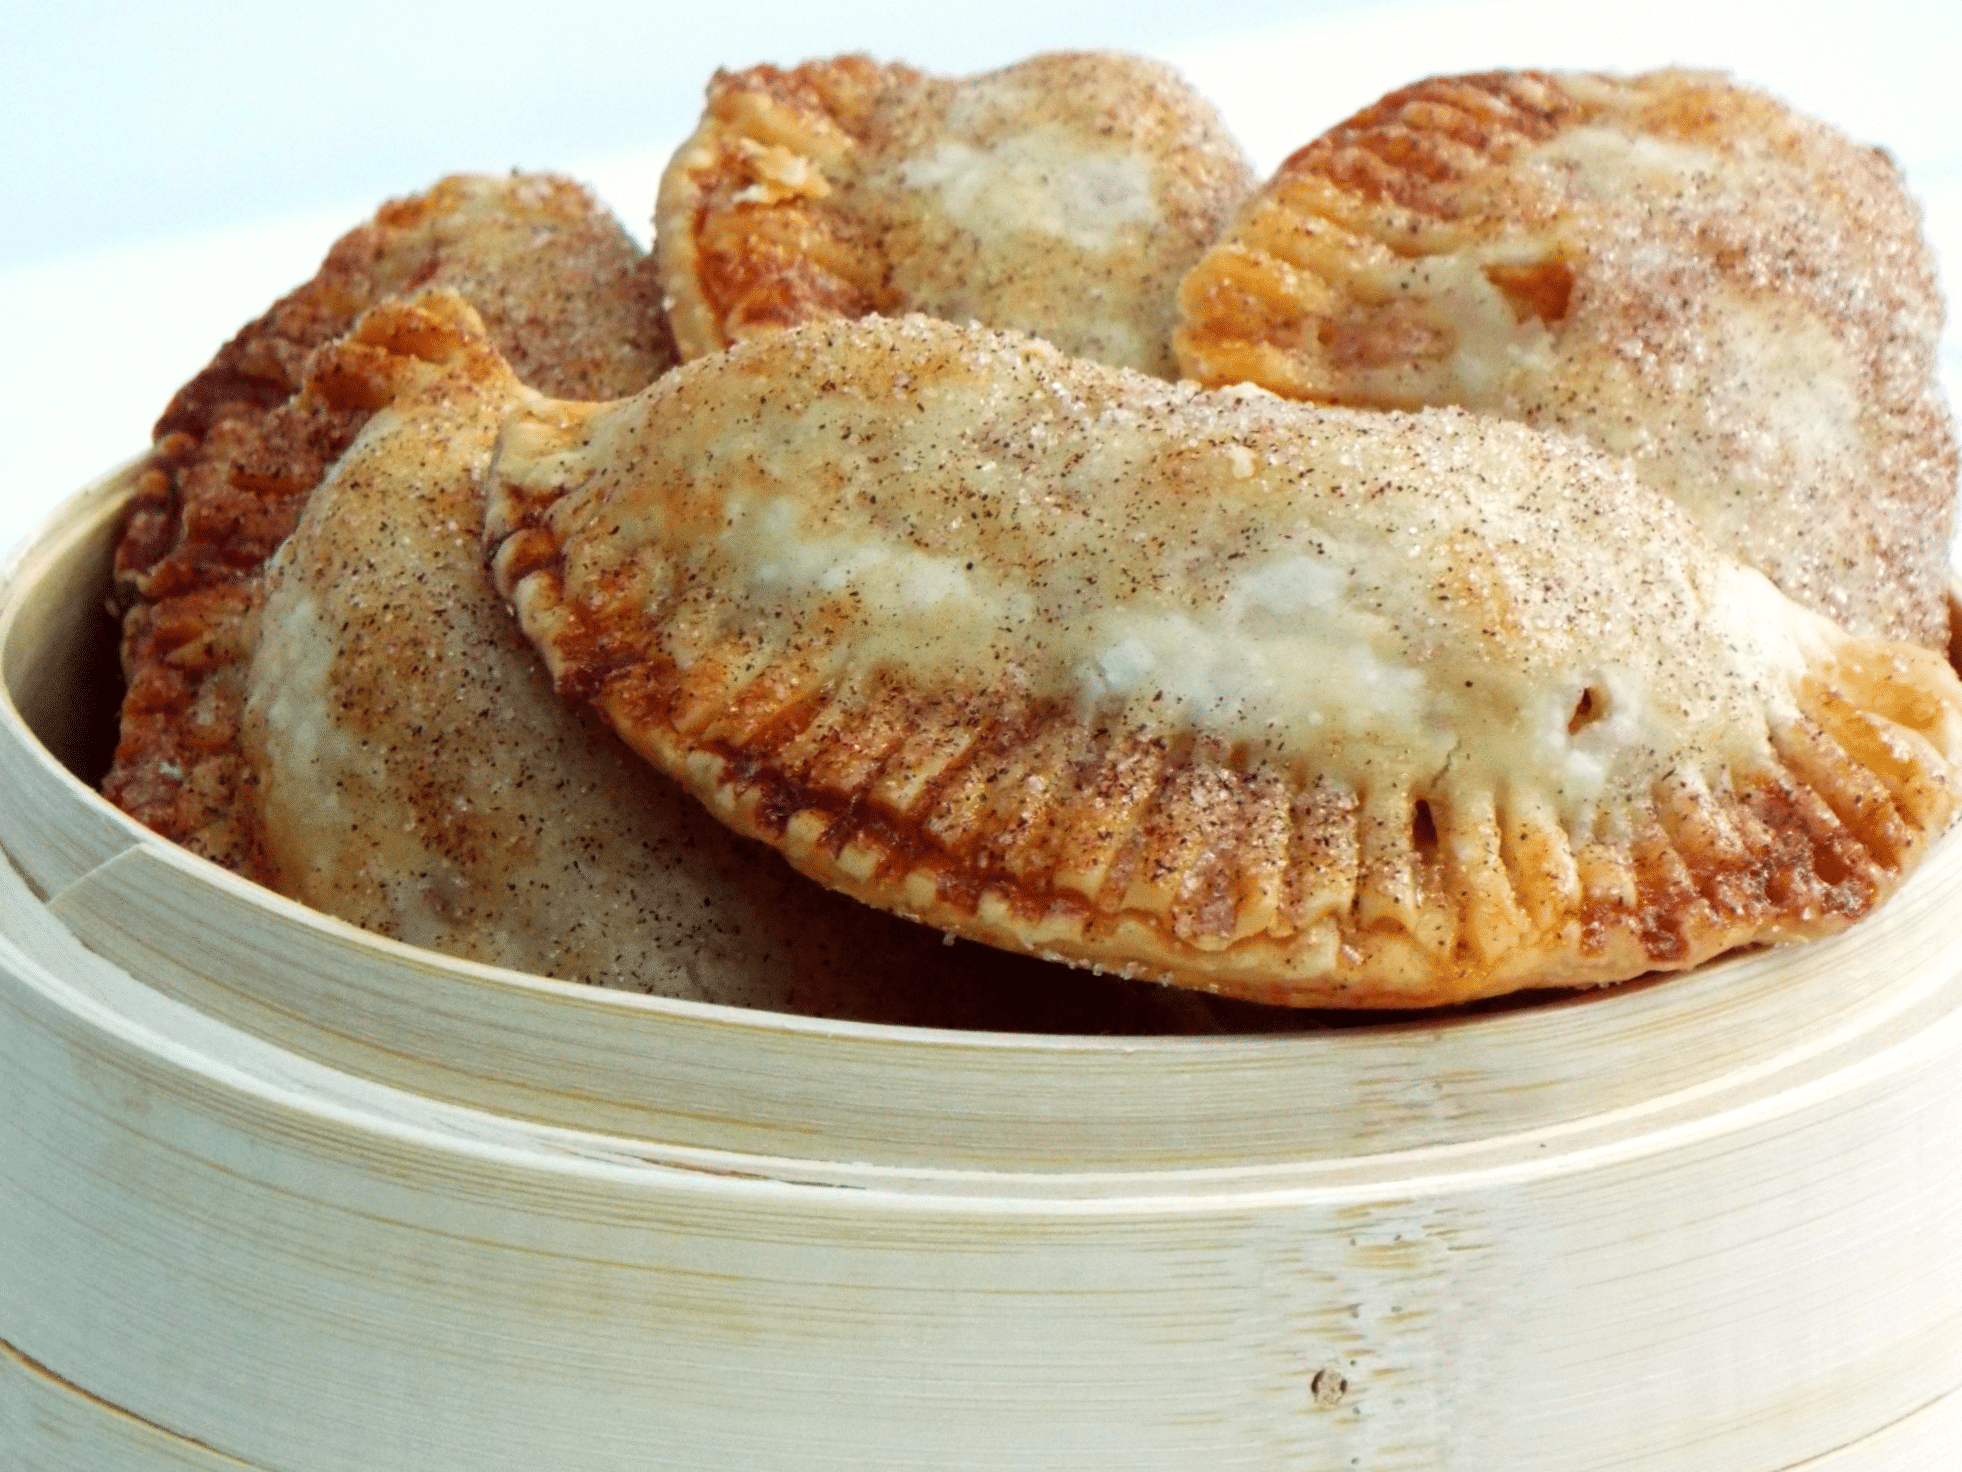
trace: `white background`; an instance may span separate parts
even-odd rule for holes
[[[1879,0],[1865,4],[1638,0],[1612,8],[1573,0],[1224,0],[1176,5],[1117,0],[998,0],[986,5],[740,3],[683,7],[598,0],[526,5],[339,0],[333,6],[271,7],[226,0],[70,4],[5,15],[0,63],[0,549],[14,543],[63,495],[146,445],[149,426],[172,392],[240,325],[312,272],[329,243],[390,195],[415,191],[448,171],[554,167],[592,181],[643,237],[660,166],[694,120],[704,79],[715,68],[863,50],[949,73],[986,69],[1041,49],[1101,46],[1169,59],[1218,104],[1264,173],[1294,147],[1392,87],[1427,74],[1495,66],[1577,66],[1629,70],[1674,63],[1723,67],[1888,150],[1902,163],[1954,283],[1962,260],[1962,8],[1948,0]],[[1952,401],[1962,387],[1962,340],[1951,326],[1943,361]]]

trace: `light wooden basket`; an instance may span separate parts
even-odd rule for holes
[[[281,900],[147,835],[70,774],[101,755],[104,565],[126,479],[112,476],[65,507],[0,582],[0,997],[0,1466],[59,1471],[415,1472],[677,1468],[1357,1469],[1361,1472],[1891,1472],[1962,1464],[1962,843],[1952,836],[1886,910],[1836,941],[1736,958],[1671,981],[1492,1014],[1305,1034],[1196,1038],[1019,1037],[835,1024],[601,992],[453,961],[376,938]]]

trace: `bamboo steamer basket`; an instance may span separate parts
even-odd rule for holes
[[[272,896],[146,833],[72,775],[99,766],[115,656],[101,601],[125,472],[85,490],[12,560],[0,594],[0,1220],[0,1464],[46,1472],[409,1472],[674,1468],[1357,1469],[1361,1472],[1898,1472],[1962,1460],[1962,835],[1951,835],[1887,908],[1839,939],[1730,959],[1673,980],[1514,1009],[1316,1032],[1187,1038],[1026,1037],[841,1024],[599,991],[456,961],[380,939]]]

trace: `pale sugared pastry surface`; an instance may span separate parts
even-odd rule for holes
[[[692,1000],[893,1023],[1046,1030],[1203,1031],[1221,1026],[1204,1000],[1110,980],[1060,975],[1036,962],[944,938],[808,883],[768,850],[736,834],[625,747],[595,717],[566,707],[482,571],[482,476],[504,413],[538,397],[518,384],[459,297],[438,292],[372,311],[347,340],[315,357],[313,375],[359,385],[381,407],[327,475],[268,571],[260,638],[246,674],[242,742],[270,884],[290,897],[373,931],[460,957],[546,975]]]
[[[115,765],[104,784],[105,796],[157,831],[254,879],[265,873],[239,805],[251,800],[237,745],[242,673],[254,645],[262,565],[290,532],[311,491],[377,406],[358,383],[321,375],[302,393],[309,354],[344,334],[373,303],[428,284],[454,286],[477,306],[522,378],[552,393],[599,398],[632,393],[673,362],[650,262],[587,190],[554,176],[452,177],[419,196],[393,201],[334,245],[316,276],[246,327],[174,399],[157,425],[157,443],[132,506],[116,561],[127,688]]]
[[[1395,92],[1290,157],[1183,285],[1182,367],[1203,383],[1256,382],[1291,396],[1374,407],[1455,404],[1573,433],[1632,462],[1640,475],[1681,503],[1718,547],[1765,571],[1785,592],[1855,631],[1947,648],[1946,580],[1956,492],[1956,441],[1935,370],[1942,308],[1917,212],[1891,160],[1764,96],[1712,74],[1670,71],[1630,78],[1521,72],[1434,79]]]
[[[1682,514],[1611,460],[1517,424],[1450,411],[1389,415],[1295,405],[1255,391],[1205,393],[1071,359],[1028,339],[912,318],[812,325],[687,365],[621,405],[538,405],[509,421],[488,484],[495,574],[565,694],[591,701],[635,747],[807,872],[858,897],[994,943],[1269,1001],[1407,1006],[1689,965],[1736,944],[1822,933],[1870,909],[1950,814],[1962,745],[1962,686],[1933,654],[1849,637],[1705,545]]]
[[[1171,377],[1177,282],[1217,235],[1254,181],[1214,110],[1161,64],[1110,53],[1044,55],[980,77],[946,79],[860,57],[719,74],[710,84],[704,120],[664,173],[656,216],[657,248],[677,342],[685,358],[809,319],[912,312],[1029,331],[1083,356]]]

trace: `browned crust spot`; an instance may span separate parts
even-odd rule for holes
[[[923,78],[909,67],[881,67],[862,55],[790,68],[761,66],[737,73],[718,72],[709,85],[700,149],[688,158],[693,194],[692,227],[685,232],[695,251],[693,276],[713,321],[713,345],[689,349],[691,354],[720,347],[766,328],[783,328],[822,317],[857,317],[895,305],[874,243],[860,238],[851,215],[820,207],[822,175],[812,174],[805,192],[794,178],[773,179],[771,164],[838,162],[855,147],[851,133],[882,86],[916,84]]]

